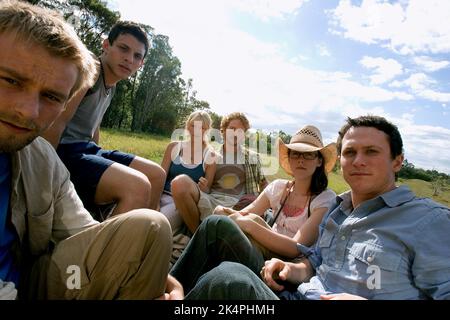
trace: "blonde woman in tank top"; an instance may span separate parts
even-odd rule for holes
[[[185,132],[188,136],[187,140],[179,141],[173,141],[167,147],[161,165],[166,173],[166,177],[163,194],[161,198],[161,206],[160,210],[169,220],[174,231],[180,228],[183,223],[183,221],[175,206],[171,193],[171,182],[181,175],[187,176],[195,182],[202,191],[208,193],[210,189],[216,170],[215,154],[213,149],[209,144],[207,137],[208,131],[211,127],[212,122],[211,118],[207,112],[202,110],[195,111],[188,116],[185,125]]]

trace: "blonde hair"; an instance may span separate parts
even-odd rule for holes
[[[248,118],[243,114],[245,113],[238,112],[234,112],[230,114],[223,117],[221,121],[220,128],[220,130],[224,133],[227,128],[229,124],[232,120],[240,120],[242,123],[244,127],[245,131],[246,131],[250,128],[250,124]]]
[[[198,120],[202,121],[202,124],[206,125],[208,130],[209,129],[210,129],[212,124],[212,120],[210,116],[207,112],[202,110],[198,110],[191,113],[186,120],[185,129],[188,129],[192,122]]]
[[[94,85],[98,68],[98,62],[92,54],[81,41],[74,30],[71,25],[65,22],[63,17],[57,12],[15,0],[4,0],[0,2],[0,34],[7,32],[15,33],[17,38],[28,42],[32,42],[43,47],[52,55],[69,60],[75,65],[78,71],[78,76],[75,84],[70,93],[70,98],[80,90]]]

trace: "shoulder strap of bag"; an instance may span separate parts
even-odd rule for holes
[[[316,196],[317,195],[314,195],[310,197],[308,201],[308,218],[309,218],[311,214],[311,210],[310,206],[312,201]]]
[[[295,182],[289,181],[286,184],[285,193],[284,198],[272,221],[270,225],[270,227],[272,227],[276,221],[287,200],[288,199],[293,187],[294,183]]]

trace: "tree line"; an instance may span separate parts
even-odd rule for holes
[[[450,181],[450,175],[444,174],[446,173],[441,173],[436,170],[425,170],[420,168],[416,168],[414,164],[405,159],[402,168],[399,173],[399,177],[407,179],[418,179],[430,182],[438,179]]]

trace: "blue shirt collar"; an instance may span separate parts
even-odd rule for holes
[[[392,208],[402,205],[404,203],[411,201],[415,196],[409,187],[405,185],[401,185],[392,190],[381,195],[377,197],[366,201],[372,201],[376,199],[380,199],[388,206]],[[351,191],[347,191],[337,196],[336,200],[338,205],[340,205],[343,212],[345,213],[350,211],[350,213],[352,209],[351,195]]]
[[[395,189],[380,196],[383,199],[387,206],[392,207],[397,207],[405,203],[411,201],[414,197],[415,199],[415,194],[411,191],[409,187],[405,185],[403,185],[395,188]]]

